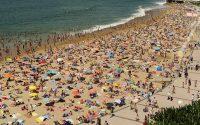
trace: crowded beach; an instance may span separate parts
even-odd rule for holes
[[[195,10],[184,5],[170,5],[165,8],[165,16],[158,17],[156,20],[152,18],[150,23],[146,24],[140,24],[144,26],[133,28],[127,26],[126,30],[115,31],[99,38],[97,37],[76,43],[64,44],[54,47],[54,45],[47,47],[43,50],[23,53],[21,49],[26,49],[29,45],[29,50],[35,46],[30,43],[22,47],[16,46],[16,56],[12,57],[2,57],[5,53],[9,54],[9,49],[3,44],[1,51],[2,62],[0,70],[0,124],[9,124],[16,123],[20,125],[26,124],[29,125],[57,125],[61,124],[66,125],[75,124],[73,125],[84,124],[95,124],[100,125],[105,122],[105,124],[113,124],[106,121],[101,121],[101,117],[110,114],[113,116],[115,111],[125,106],[130,105],[134,108],[139,101],[145,98],[148,98],[156,92],[160,90],[175,77],[177,76],[181,66],[186,64],[191,51],[192,45],[186,45],[185,43],[191,30],[191,25],[197,18],[195,15]],[[69,35],[59,35],[50,38],[52,40],[62,42]],[[37,47],[41,46],[42,42],[36,41]]]

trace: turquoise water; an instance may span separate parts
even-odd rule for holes
[[[0,33],[14,33],[12,34],[23,32],[35,32],[42,33],[63,32],[67,32],[76,30],[77,31],[88,29],[95,26],[108,25],[117,22],[123,21],[122,19],[128,18],[135,13],[135,15],[140,14],[142,9],[159,6],[157,2],[161,2],[161,0],[0,0]]]

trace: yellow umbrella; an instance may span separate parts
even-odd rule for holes
[[[8,62],[12,62],[12,59],[9,57],[7,57],[6,60]]]
[[[39,117],[35,119],[37,123],[39,123],[43,122],[44,119],[41,117]]]
[[[118,83],[114,83],[113,86],[118,87],[121,85]]]
[[[184,54],[183,51],[178,51],[177,54],[180,58],[182,58]]]
[[[33,91],[37,89],[38,88],[34,85],[30,85],[29,88],[30,91]]]
[[[38,93],[31,93],[30,95],[31,97],[35,97],[38,96]]]

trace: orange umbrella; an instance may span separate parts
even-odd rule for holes
[[[78,89],[73,89],[72,92],[73,97],[74,96],[78,96],[80,94]]]
[[[93,94],[97,93],[97,89],[95,88],[91,89],[89,91],[90,94]]]
[[[6,78],[11,78],[12,76],[12,74],[10,73],[5,73],[4,76]]]

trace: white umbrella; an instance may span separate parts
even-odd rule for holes
[[[57,61],[59,62],[63,61],[63,58],[58,58]]]

